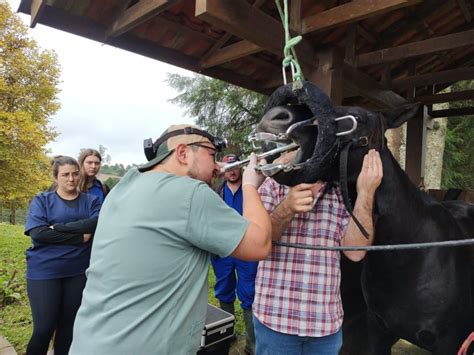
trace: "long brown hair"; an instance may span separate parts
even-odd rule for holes
[[[87,175],[84,169],[84,163],[85,159],[89,156],[95,156],[99,158],[99,159],[101,163],[102,159],[101,154],[97,150],[88,148],[90,149],[85,149],[81,151],[78,161],[79,163],[80,171],[79,190],[82,192],[87,192],[87,187],[88,183],[92,180]]]

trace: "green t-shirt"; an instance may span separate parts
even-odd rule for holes
[[[210,253],[225,256],[230,255],[241,242],[249,223],[235,211],[227,206],[220,197],[205,184],[195,179],[156,172],[140,173],[134,168],[114,188],[104,202],[94,238],[90,266],[86,273],[88,278],[81,305],[75,321],[73,341],[70,351],[71,355],[118,354],[195,354],[199,347],[201,332],[204,326],[208,293],[208,264]]]

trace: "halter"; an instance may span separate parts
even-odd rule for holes
[[[337,138],[335,142],[322,158],[324,159],[331,155],[336,156],[340,152],[339,171],[339,180],[344,206],[363,235],[368,239],[369,234],[353,213],[352,207],[348,192],[348,184],[347,173],[349,150],[367,147],[375,147],[379,144],[379,151],[382,152],[385,148],[385,141],[384,136],[385,128],[383,116],[379,115],[377,121],[376,134],[369,136],[362,136],[346,139],[345,137],[356,131],[359,121],[357,116],[347,115],[333,119],[337,122],[349,119],[352,123],[352,127],[348,130],[336,133]],[[292,132],[297,128],[317,125],[319,120],[315,117],[292,124],[285,133],[276,134],[264,132],[255,133],[249,137],[249,141],[255,146],[255,142],[275,143],[281,147],[266,152],[266,157],[279,152],[286,151],[295,147],[295,143],[291,143],[286,145],[281,146],[282,144],[292,140],[291,137]],[[256,168],[261,171],[264,176],[271,177],[281,172],[289,172],[295,170],[303,169],[312,163],[317,157],[311,157],[303,162],[299,163],[290,162],[285,164],[267,164],[261,165]]]

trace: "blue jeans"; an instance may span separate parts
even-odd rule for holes
[[[277,332],[265,326],[254,316],[253,321],[255,331],[256,343],[256,355],[301,355],[318,354],[337,355],[342,347],[342,329],[331,335],[320,337],[302,337],[295,335],[291,335]]]

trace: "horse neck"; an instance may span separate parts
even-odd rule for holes
[[[381,155],[384,176],[381,184],[377,190],[375,198],[376,212],[383,220],[384,225],[389,224],[391,229],[400,231],[400,229],[413,229],[413,226],[406,222],[407,218],[413,219],[422,218],[426,211],[426,207],[429,202],[428,196],[421,191],[412,183],[407,175],[401,168],[388,149],[385,149]]]

